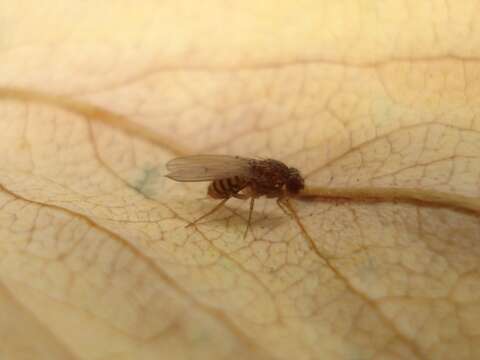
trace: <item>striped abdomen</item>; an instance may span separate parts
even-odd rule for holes
[[[247,181],[243,178],[236,176],[231,178],[221,179],[215,180],[211,182],[208,188],[208,195],[214,198],[218,199],[222,199],[231,197],[236,194],[241,190],[247,185]]]

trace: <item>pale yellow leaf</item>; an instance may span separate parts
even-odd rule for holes
[[[174,359],[463,359],[480,359],[480,34],[478,1],[298,1],[294,2],[162,1],[32,1],[0,2],[0,355],[1,359]],[[288,217],[270,199],[257,200],[250,233],[243,238],[249,204],[237,199],[195,227],[184,226],[217,204],[206,196],[206,183],[177,183],[164,177],[166,162],[175,156],[199,153],[213,153],[276,158],[303,171],[308,187],[303,197],[289,200],[296,216]]]

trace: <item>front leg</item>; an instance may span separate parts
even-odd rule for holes
[[[288,203],[286,204],[284,203],[288,201],[288,199],[284,197],[278,197],[276,202],[277,202],[278,207],[289,217],[292,217],[292,215],[289,210],[290,210],[290,207]]]

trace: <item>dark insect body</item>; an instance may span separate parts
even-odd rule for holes
[[[213,209],[190,224],[192,225],[219,209],[227,200],[233,197],[240,199],[250,199],[250,209],[245,237],[249,227],[255,199],[262,196],[269,198],[277,198],[277,203],[285,213],[285,209],[281,205],[282,200],[299,193],[304,187],[304,180],[297,169],[286,165],[278,160],[270,159],[262,160],[225,155],[195,155],[176,158],[168,162],[166,166],[170,173],[165,176],[176,181],[185,182],[211,181],[208,190],[208,195],[215,199],[223,199]]]
[[[222,199],[232,197],[237,197],[240,191],[246,187],[248,183],[247,179],[237,176],[233,176],[235,177],[215,180],[211,182],[208,188],[208,195],[215,199]]]

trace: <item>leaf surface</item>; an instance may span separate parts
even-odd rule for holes
[[[478,359],[480,355],[480,109],[478,1],[430,2],[428,7],[406,2],[315,2],[285,3],[163,2],[48,2],[36,12],[26,12],[32,1],[0,4],[3,32],[0,42],[0,306],[1,357],[16,359],[419,359]],[[166,162],[175,156],[210,153],[276,158],[302,170],[308,186],[307,198],[289,200],[295,215],[287,218],[271,199],[257,200],[250,233],[243,239],[249,204],[237,199],[195,227],[184,226],[216,205],[206,197],[206,183],[177,183],[163,177]]]

